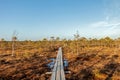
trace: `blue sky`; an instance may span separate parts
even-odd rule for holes
[[[13,33],[15,31],[19,34],[17,35],[19,40],[27,40],[25,39],[37,40],[41,39],[45,37],[48,38],[52,36],[63,38],[73,38],[73,35],[77,32],[75,31],[79,31],[80,36],[90,37],[94,37],[98,38],[108,36],[115,38],[120,36],[120,0],[0,0],[0,38],[6,38],[4,39],[10,40]]]

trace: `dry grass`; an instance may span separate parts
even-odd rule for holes
[[[72,71],[70,72],[72,73],[64,75],[66,76],[66,80],[120,80],[120,51],[119,49],[115,51],[116,48],[102,47],[90,47],[88,48],[86,47],[79,51],[79,54],[74,53],[76,52],[72,52],[62,51],[67,53],[64,53],[64,58],[68,59],[69,65],[67,69],[67,70]],[[56,57],[57,51],[58,50],[48,50],[41,48],[35,49],[33,48],[28,50],[27,49],[21,50],[19,49],[15,51],[16,55],[15,56],[11,56],[11,50],[6,50],[5,53],[0,54],[0,79],[7,80],[47,80],[47,79],[49,80],[51,75],[46,75],[45,73],[51,70],[45,65],[51,61],[47,60],[47,59],[52,57]],[[65,47],[64,50],[66,50]]]
[[[78,56],[76,53],[76,55],[68,53],[64,56],[68,59],[69,63],[69,67],[68,68],[71,72],[71,74],[67,74],[66,78],[68,79],[66,80],[72,80],[70,79],[75,80],[120,80],[120,55],[118,54],[114,54],[114,52],[115,48],[106,48],[108,47],[103,48],[95,47],[96,48],[93,47],[89,48],[85,48],[88,50],[83,50],[83,52],[81,51]],[[73,75],[72,76],[72,77],[69,76]]]

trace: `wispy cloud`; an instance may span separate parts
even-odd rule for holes
[[[98,30],[96,31],[96,35],[101,36],[106,36],[119,37],[120,33],[120,13],[119,15],[120,11],[120,0],[104,0],[104,12],[103,12],[105,17],[103,18],[105,19],[95,22],[91,23],[87,26],[90,26],[88,27],[94,30]]]
[[[102,21],[100,21],[94,22],[88,25],[89,27],[90,28],[95,31],[92,31],[96,33],[93,33],[97,36],[101,37],[105,36],[118,37],[119,37],[120,33],[120,22],[117,20],[111,20],[108,18]]]
[[[100,27],[104,27],[109,25],[108,22],[104,21],[99,21],[97,22],[92,23],[91,22],[90,27],[95,27],[93,28]]]
[[[93,27],[97,28],[98,27],[107,27],[112,28],[112,29],[120,26],[120,22],[113,22],[103,21],[99,21],[97,22],[91,23],[90,26]]]

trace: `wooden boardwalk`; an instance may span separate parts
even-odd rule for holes
[[[52,73],[51,80],[65,80],[64,68],[63,65],[62,52],[62,48],[60,47],[58,51],[57,58],[56,56],[56,60]]]

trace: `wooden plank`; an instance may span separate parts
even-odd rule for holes
[[[56,60],[52,73],[51,80],[65,80],[64,67],[63,66],[62,53],[62,48],[60,47],[58,51],[57,58],[56,56]]]

